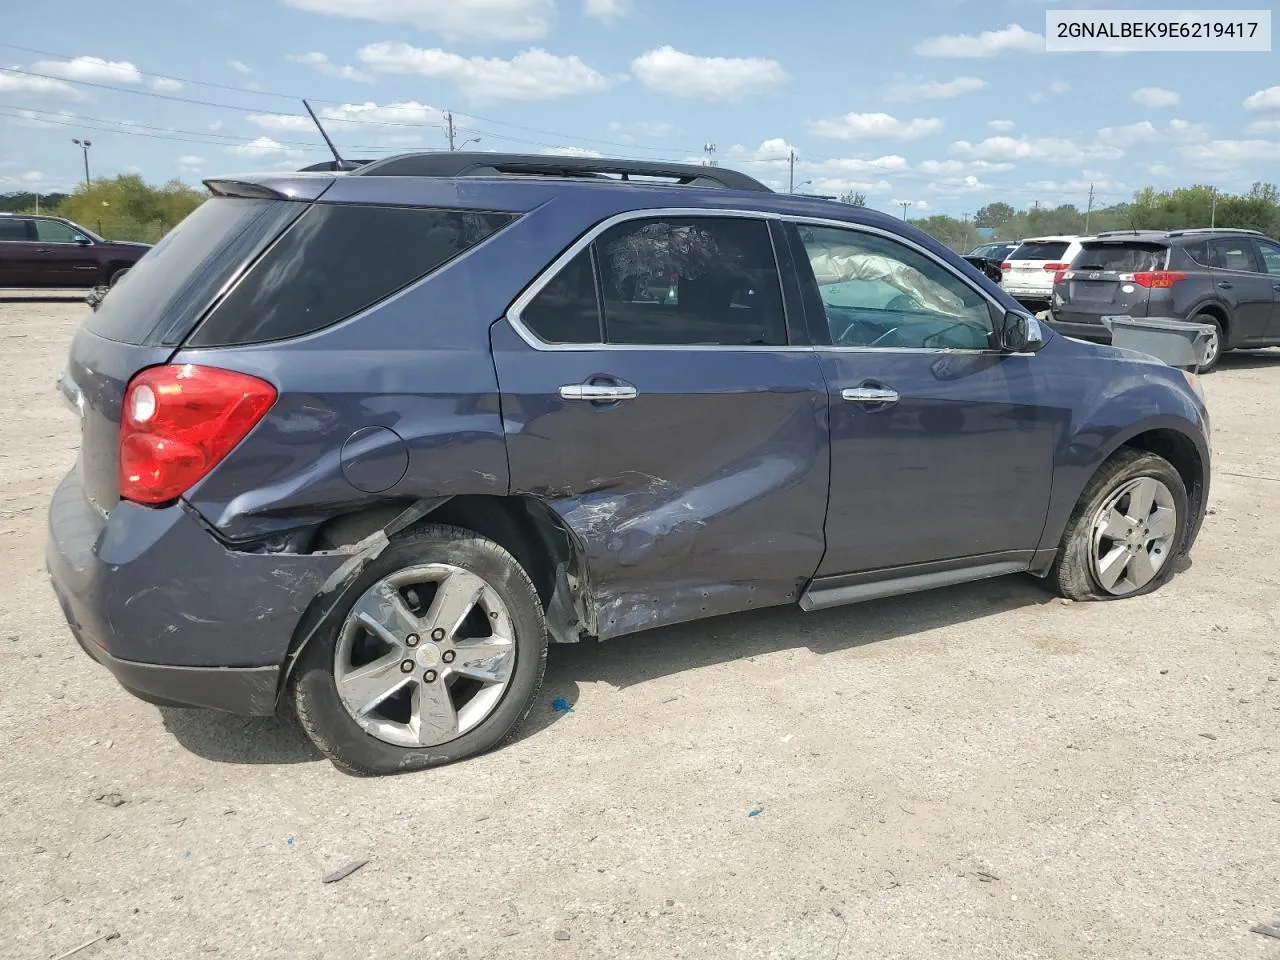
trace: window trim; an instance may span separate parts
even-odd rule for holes
[[[778,218],[794,226],[806,225],[826,227],[876,235],[901,244],[926,257],[977,293],[993,308],[1003,315],[1014,311],[1006,307],[994,297],[927,248],[900,234],[869,225],[817,217],[787,216]],[[908,347],[881,347],[836,345],[828,342],[814,344],[812,349],[877,354],[924,354],[1003,355],[1028,356],[1032,354],[1010,354],[996,348]],[[1039,321],[1027,311],[1022,312],[1030,319],[1032,332],[1040,329]],[[827,327],[825,311],[820,324]],[[830,340],[830,331],[828,326],[825,339]],[[801,242],[797,232],[796,241]]]
[[[1243,246],[1251,251],[1257,263],[1264,268],[1260,271],[1254,270],[1245,270],[1223,266],[1213,265],[1208,265],[1209,269],[1244,276],[1259,276],[1266,277],[1271,275],[1265,270],[1265,262],[1262,258],[1254,237],[1242,236],[1236,237],[1211,237],[1206,240],[1206,254],[1208,254],[1210,245],[1216,242],[1227,243],[1238,240]]]
[[[551,352],[592,352],[604,350],[651,351],[784,351],[789,352],[812,351],[812,345],[791,343],[792,325],[773,229],[768,229],[770,221],[783,220],[782,215],[773,212],[726,208],[721,209],[666,207],[635,209],[613,215],[595,224],[548,265],[507,308],[505,318],[522,340],[535,350]],[[779,292],[788,343],[780,345],[678,344],[614,344],[606,342],[556,344],[541,340],[522,320],[523,311],[564,268],[577,255],[613,226],[635,220],[697,217],[706,218],[759,220],[765,225],[779,283]],[[598,307],[600,295],[598,265],[596,271]],[[593,253],[593,266],[597,258]],[[604,331],[602,318],[601,336]]]

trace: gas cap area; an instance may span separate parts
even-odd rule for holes
[[[406,475],[409,459],[409,452],[403,439],[392,429],[380,426],[368,426],[355,431],[342,446],[341,465],[344,477],[351,486],[365,493],[380,493],[396,485]]]

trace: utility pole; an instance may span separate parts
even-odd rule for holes
[[[1211,203],[1211,229],[1216,227],[1216,186],[1211,187],[1212,202]]]
[[[1085,229],[1085,235],[1089,234],[1089,229],[1091,214],[1091,210],[1094,197],[1094,185],[1092,182],[1090,185],[1086,214]]]
[[[703,148],[706,155],[706,160],[704,161],[704,165],[714,167],[718,165],[713,156],[716,150],[716,145],[713,143],[706,143]]]
[[[455,130],[453,117],[451,111],[446,111],[445,115],[446,123],[445,131],[447,136],[450,151],[455,151]]]
[[[912,201],[899,201],[899,202],[903,209],[903,220],[906,221],[907,219],[907,208],[912,205]]]
[[[86,189],[91,188],[91,182],[89,168],[88,151],[93,142],[87,139],[82,140],[74,137],[71,141],[82,149],[84,158],[84,168]]]
[[[789,193],[794,193],[795,188],[794,181],[795,152],[793,149],[789,151]]]

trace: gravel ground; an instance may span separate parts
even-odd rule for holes
[[[1205,382],[1214,419],[1215,474],[1209,516],[1189,567],[1158,595],[1110,604],[1062,604],[1023,576],[812,614],[787,609],[723,618],[598,645],[553,648],[545,687],[523,738],[503,751],[437,771],[380,780],[352,779],[333,770],[289,723],[156,708],[133,699],[76,648],[46,583],[42,558],[47,498],[75,455],[77,426],[52,389],[83,307],[76,299],[35,301],[0,294],[0,334],[7,370],[0,393],[0,957],[51,958],[108,933],[76,958],[303,957],[1019,958],[1280,958],[1280,942],[1249,931],[1254,923],[1280,921],[1280,590],[1280,350],[1231,356]],[[369,863],[339,882],[322,884],[329,872],[362,859]]]

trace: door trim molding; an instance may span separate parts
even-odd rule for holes
[[[799,599],[801,609],[808,611],[910,593],[934,588],[1027,571],[1031,568],[1036,551],[1029,549],[1003,552],[814,578]]]

